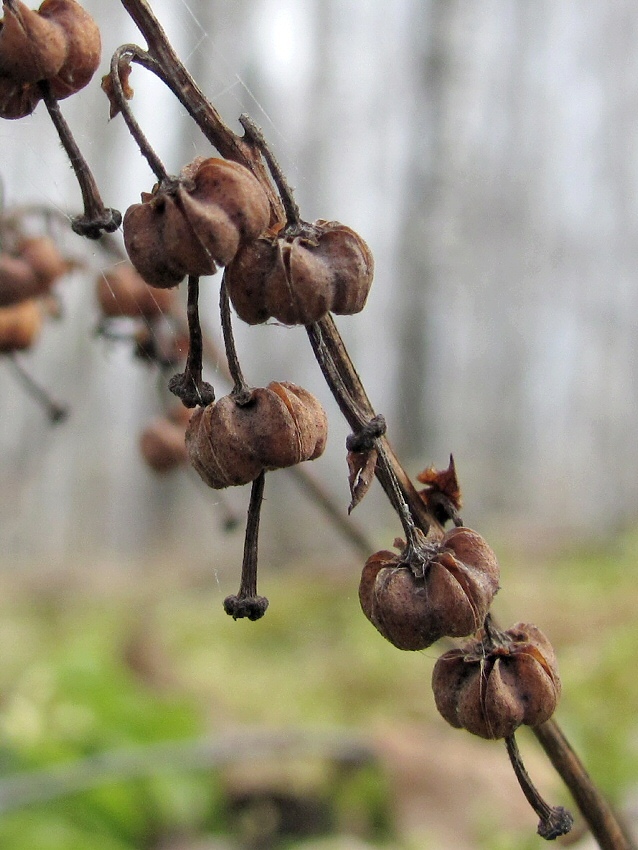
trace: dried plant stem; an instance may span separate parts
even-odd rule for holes
[[[298,228],[301,224],[301,218],[299,208],[294,198],[292,190],[277,160],[268,145],[261,130],[248,115],[242,113],[239,120],[245,131],[247,137],[251,139],[261,152],[276,186],[286,213],[286,222],[287,228]]]
[[[327,318],[307,327],[309,340],[324,377],[348,424],[356,432],[376,416],[358,375],[348,356],[342,341],[331,318]],[[405,505],[412,525],[416,524],[425,535],[432,529],[433,536],[441,537],[443,533],[442,527],[430,514],[393,452],[386,438],[381,436],[377,441],[379,456],[375,474],[402,521],[408,539],[413,533],[408,534],[405,523]]]
[[[246,404],[252,396],[251,390],[244,378],[236,349],[233,332],[229,298],[224,275],[220,288],[220,316],[228,369],[233,382],[232,394],[237,404]]]
[[[286,219],[284,207],[270,180],[262,156],[264,146],[249,137],[239,137],[229,129],[180,61],[146,0],[122,0],[123,5],[146,39],[151,62],[138,57],[133,59],[157,75],[174,93],[210,142],[214,145],[222,156],[248,167],[260,181],[268,195],[271,207],[271,224],[283,223]],[[612,810],[584,771],[557,725],[551,722],[536,730],[536,736],[572,793],[592,831],[603,850],[636,850],[622,830]],[[310,337],[317,339],[319,330],[323,347],[328,353],[333,367],[323,372],[331,391],[350,427],[355,431],[361,427],[361,416],[368,422],[376,415],[331,316],[316,323]],[[377,464],[376,475],[388,496],[392,489],[388,469],[397,483],[416,525],[431,536],[442,536],[443,528],[429,512],[385,438],[378,439],[386,450],[387,462]]]
[[[97,239],[105,232],[114,232],[120,226],[122,219],[121,213],[115,209],[106,208],[102,200],[94,177],[76,142],[68,125],[61,112],[58,101],[52,93],[48,81],[41,81],[39,85],[43,100],[76,176],[82,196],[84,207],[84,214],[71,221],[73,231],[88,238]]]
[[[199,277],[190,275],[188,279],[188,290],[187,313],[189,336],[189,347],[185,371],[174,376],[169,383],[169,390],[175,395],[180,398],[186,407],[206,406],[212,402],[215,397],[213,387],[202,379],[203,363],[203,349],[201,327],[199,319],[198,301],[199,295]]]
[[[264,616],[268,606],[268,599],[257,595],[258,536],[266,473],[262,471],[252,484],[250,501],[248,510],[240,586],[238,594],[229,596],[224,600],[224,609],[233,619],[246,618],[254,621]]]
[[[133,114],[129,106],[128,101],[124,93],[122,82],[122,75],[126,66],[130,65],[131,58],[135,56],[142,56],[143,52],[135,45],[123,45],[116,50],[112,56],[110,68],[110,76],[112,87],[112,96],[123,118],[132,137],[135,141],[141,153],[160,182],[165,182],[169,181],[169,176],[162,162],[150,144]]]
[[[46,389],[39,384],[16,358],[14,352],[7,355],[7,360],[11,365],[17,378],[21,381],[26,390],[37,403],[41,405],[44,409],[50,422],[54,424],[61,423],[68,417],[69,411],[67,406],[58,402],[50,396]]]
[[[567,786],[594,836],[602,850],[637,850],[638,846],[628,831],[620,821],[612,808],[595,785],[578,756],[574,751],[556,721],[552,719],[531,730],[543,748],[552,764]]]
[[[205,96],[174,51],[164,31],[154,14],[147,0],[121,0],[122,4],[147,41],[149,62],[142,56],[133,56],[133,61],[145,67],[159,77],[175,95],[205,136],[223,157],[244,165],[259,179],[268,195],[271,208],[271,223],[282,222],[285,217],[281,202],[268,178],[267,171],[260,152],[253,142],[237,135],[228,128],[215,108]]]
[[[545,840],[553,840],[568,833],[573,825],[573,819],[570,813],[561,806],[552,807],[543,799],[531,780],[523,763],[514,734],[506,737],[505,741],[508,755],[518,782],[527,800],[540,819],[537,832]]]

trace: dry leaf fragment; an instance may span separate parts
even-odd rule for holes
[[[110,73],[102,77],[101,87],[109,99],[110,105],[109,117],[112,119],[121,112],[120,107],[115,96],[112,75]],[[120,71],[120,77],[123,93],[126,100],[129,101],[134,97],[134,91],[129,82],[131,71],[131,65],[126,65]]]
[[[418,481],[427,485],[426,489],[420,490],[419,494],[427,506],[429,511],[440,521],[445,522],[448,518],[453,518],[462,506],[462,496],[455,469],[454,459],[451,454],[448,468],[444,470],[437,470],[432,466],[427,468],[416,477]]]
[[[369,450],[361,452],[352,451],[348,452],[347,459],[349,474],[348,478],[352,500],[348,508],[348,515],[357,506],[367,493],[374,478],[378,454],[377,449],[373,448]]]

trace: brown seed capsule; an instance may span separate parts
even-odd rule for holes
[[[239,405],[231,393],[203,408],[197,408],[193,414],[186,432],[186,443],[191,463],[205,482],[216,489],[245,484],[256,479],[262,471],[282,468],[319,457],[324,450],[327,436],[327,417],[318,400],[306,390],[289,382],[271,382],[268,387],[254,389],[248,402]]]
[[[166,473],[187,463],[188,457],[184,439],[186,423],[181,424],[174,421],[168,415],[157,417],[145,427],[140,436],[140,448],[143,458],[153,471],[160,473]],[[184,411],[187,409],[180,405]]]
[[[319,220],[299,233],[272,238],[264,237],[244,245],[228,268],[226,278],[230,298],[238,315],[249,324],[261,323],[272,317],[287,325],[309,324],[318,320],[331,311],[338,314],[353,314],[363,310],[372,281],[374,265],[372,255],[367,245],[356,232],[339,223]]]
[[[142,194],[142,203],[131,206],[126,212],[123,223],[125,245],[131,262],[146,281],[153,286],[167,288],[178,285],[186,275],[209,275],[232,260],[242,240],[256,238],[268,224],[270,212],[267,196],[258,181],[248,169],[236,163],[216,158],[199,158],[182,170],[179,178],[155,186],[151,194]]]
[[[4,0],[4,17],[1,23],[0,34],[0,74],[20,83],[30,83],[50,79],[60,71],[67,54],[67,40],[63,31],[56,21],[49,20],[40,13],[30,9],[20,0],[16,0],[10,5]]]
[[[488,633],[481,631],[478,639],[461,648],[448,651],[437,662],[433,671],[432,683],[437,709],[452,726],[465,729],[484,738],[503,738],[512,734],[521,724],[536,726],[548,720],[554,712],[560,696],[561,686],[556,659],[552,646],[542,632],[535,625],[520,623],[502,633],[492,628]]]
[[[29,264],[22,259],[5,253],[0,253],[0,307],[6,307],[20,302],[36,295],[39,287],[33,270]]]
[[[59,99],[63,99],[79,91],[89,83],[98,67],[101,59],[101,38],[99,29],[93,18],[74,0],[44,0],[38,12],[42,18],[58,25],[64,34],[66,45],[66,54],[62,64],[55,74],[48,77],[53,95]]]
[[[16,254],[30,265],[41,288],[41,294],[46,293],[54,283],[66,274],[72,269],[73,264],[63,257],[53,239],[47,236],[35,236],[22,238],[16,246]]]
[[[11,306],[0,308],[0,352],[6,353],[26,349],[32,346],[39,335],[42,325],[42,314],[37,301],[30,299]]]
[[[149,319],[171,312],[176,302],[176,291],[168,289],[161,290],[149,286],[133,267],[127,263],[121,263],[101,273],[96,282],[97,299],[104,316],[109,317],[129,316],[134,318],[140,316]]]
[[[36,84],[20,83],[8,77],[0,75],[0,117],[9,120],[19,119],[31,114],[41,99],[41,95]]]
[[[359,591],[360,603],[365,614],[384,637],[401,650],[419,650],[428,647],[443,636],[460,637],[471,634],[481,627],[493,598],[498,589],[499,567],[495,554],[479,534],[466,527],[455,527],[445,534],[441,543],[423,551],[424,561],[414,565],[406,561],[404,555],[381,550],[370,557],[363,568]]]

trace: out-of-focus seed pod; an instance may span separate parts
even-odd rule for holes
[[[186,464],[188,457],[184,438],[186,423],[177,422],[166,415],[157,417],[146,426],[140,435],[140,448],[143,458],[152,470],[159,473],[166,473]]]
[[[20,83],[31,83],[52,78],[61,68],[67,55],[67,40],[65,34],[56,21],[49,20],[40,13],[32,10],[19,0],[15,0],[11,5],[4,2],[4,15],[0,32],[0,74]]]
[[[47,236],[23,237],[16,246],[17,255],[30,265],[42,289],[42,294],[48,291],[53,284],[71,270],[72,265],[60,252],[54,240]]]
[[[96,294],[103,315],[111,318],[120,316],[152,318],[171,312],[176,303],[176,294],[175,290],[153,288],[149,286],[131,264],[121,263],[99,274],[96,283]]]
[[[0,352],[6,353],[30,348],[37,339],[41,330],[43,320],[41,311],[37,301],[30,299],[11,306],[0,308]]]
[[[101,38],[99,29],[95,21],[76,0],[44,0],[38,11],[42,18],[56,24],[64,33],[66,48],[66,54],[63,62],[55,74],[48,76],[53,95],[59,99],[63,99],[79,91],[89,83],[98,67],[101,59]]]
[[[319,220],[300,232],[271,238],[266,236],[243,245],[227,270],[226,279],[230,298],[239,317],[251,325],[273,318],[287,325],[311,324],[331,312],[339,314],[355,314],[363,309],[372,283],[374,267],[372,254],[364,241],[355,231],[337,222]]]
[[[444,654],[437,662],[433,671],[432,683],[437,709],[453,727],[463,728],[483,738],[503,738],[512,734],[522,724],[536,726],[548,720],[553,713],[560,697],[561,685],[554,650],[545,635],[533,624],[519,623],[504,632],[495,630],[488,635],[484,632],[479,634],[479,639]]]
[[[248,402],[239,404],[231,394],[212,403],[205,408],[197,408],[193,414],[186,432],[186,443],[191,463],[205,482],[216,489],[245,484],[256,479],[262,471],[287,467],[319,457],[324,450],[327,437],[327,417],[318,400],[306,390],[290,382],[271,382],[268,387],[254,389]]]
[[[183,169],[179,177],[167,183],[156,185],[151,194],[142,194],[142,203],[133,205],[126,212],[123,223],[124,241],[130,260],[147,283],[160,288],[177,286],[187,275],[209,275],[215,273],[219,266],[226,266],[235,255],[242,240],[256,238],[268,225],[270,210],[267,197],[259,182],[248,169],[236,163],[217,158],[197,159]]]
[[[416,568],[406,561],[403,554],[381,551],[370,556],[363,569],[359,590],[361,607],[368,618],[383,636],[401,650],[418,650],[426,648],[443,636],[460,637],[474,633],[481,627],[499,585],[499,567],[495,554],[478,533],[466,527],[455,527],[446,533],[439,545],[424,551],[424,561]]]
[[[37,294],[38,284],[32,267],[22,259],[6,253],[0,253],[0,307],[6,307],[20,302]]]
[[[53,240],[46,236],[22,237],[15,249],[15,254],[0,253],[0,306],[7,306],[29,299],[47,295],[55,282],[70,270],[71,264],[62,256]]]

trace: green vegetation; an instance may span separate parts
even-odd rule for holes
[[[344,741],[375,748],[379,731],[393,728],[424,736],[423,742],[438,740],[436,770],[444,763],[447,741],[507,760],[499,746],[449,731],[434,708],[428,683],[436,650],[403,654],[381,639],[358,609],[356,568],[339,573],[263,570],[262,589],[270,598],[269,614],[258,623],[230,620],[220,607],[226,592],[215,580],[203,587],[176,576],[150,581],[144,570],[107,593],[76,580],[58,589],[32,578],[21,583],[4,575],[0,622],[0,845],[8,850],[127,850],[165,846],[171,836],[231,833],[256,847],[272,846],[275,833],[265,835],[260,809],[233,809],[228,802],[256,789],[301,794],[322,829],[354,833],[368,842],[411,848],[415,834],[404,828],[397,768],[388,771],[384,758],[360,762],[338,752]],[[534,560],[500,555],[505,569],[495,613],[504,624],[527,619],[540,625],[557,647],[564,687],[559,719],[594,776],[617,803],[638,773],[638,753],[635,748],[638,689],[632,663],[636,642],[634,536],[625,536],[611,549]],[[245,728],[246,735],[290,733],[317,743],[313,752],[282,759],[276,747],[263,759],[253,759],[243,750],[230,759],[192,757],[202,739],[223,742]],[[521,832],[497,811],[479,816],[468,807],[458,818],[470,818],[476,848],[540,847],[532,814]],[[148,755],[148,769],[107,770],[95,760],[87,774],[65,790],[63,780],[68,766],[103,753]],[[7,784],[26,771],[37,771],[38,783]],[[526,755],[533,747],[531,736],[521,741]],[[428,845],[428,831],[424,826],[419,847]],[[341,743],[326,745],[338,731]]]

